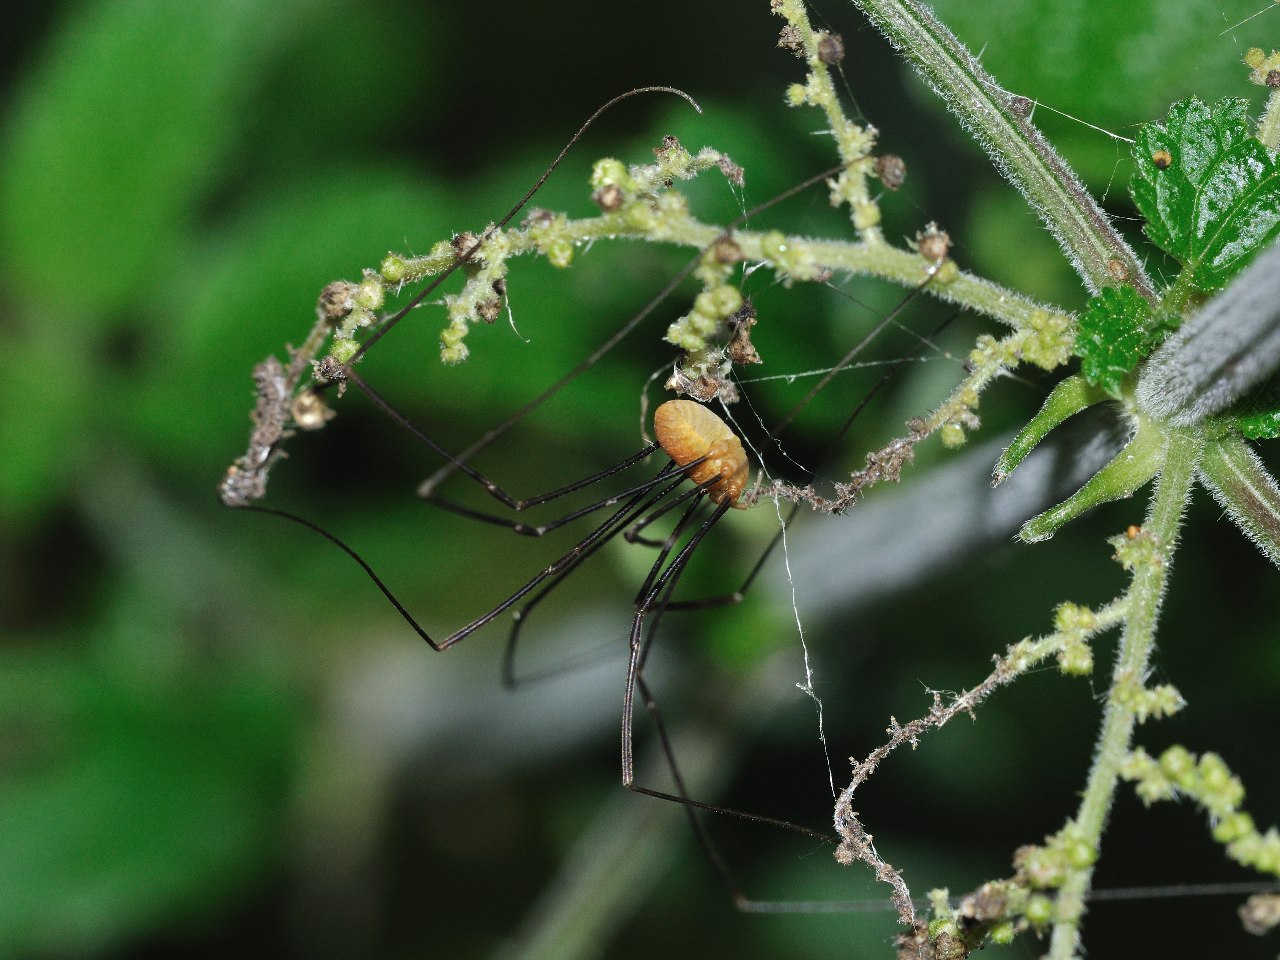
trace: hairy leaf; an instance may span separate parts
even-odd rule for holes
[[[1167,335],[1169,328],[1151,313],[1150,305],[1131,286],[1105,288],[1088,302],[1079,319],[1079,328],[1074,350],[1081,359],[1081,373],[1089,384],[1116,394],[1122,381]]]
[[[1140,132],[1133,148],[1137,171],[1131,188],[1136,204],[1147,221],[1146,231],[1151,240],[1182,263],[1194,288],[1206,292],[1220,288],[1249,261],[1253,254],[1280,234],[1280,163],[1253,135],[1245,100],[1225,99],[1212,108],[1193,98],[1173,105],[1164,123],[1147,125]]]

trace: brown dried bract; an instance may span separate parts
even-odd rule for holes
[[[709,375],[695,377],[677,367],[665,383],[664,387],[680,396],[688,396],[704,403],[717,399],[726,404],[736,403],[740,398],[737,386],[730,379]]]
[[[929,935],[926,922],[919,921],[907,932],[899,934],[897,941],[897,960],[936,960],[936,954],[933,942]]]
[[[795,26],[788,24],[781,29],[777,46],[800,57],[804,56],[804,45],[802,36]]]
[[[711,250],[712,255],[718,263],[729,265],[740,263],[747,259],[738,243],[729,237],[725,236],[715,241]]]
[[[591,199],[603,212],[610,213],[615,212],[623,206],[625,195],[621,188],[615,184],[608,184],[592,193]]]
[[[895,191],[901,187],[905,179],[906,173],[905,163],[900,156],[892,154],[884,154],[876,157],[875,170],[876,175],[888,190]]]
[[[317,380],[327,383],[341,382],[346,380],[345,367],[333,355],[328,355],[313,364],[314,375]]]
[[[738,187],[742,187],[745,182],[745,177],[744,168],[727,157],[722,156],[718,162],[717,165],[721,172],[731,184]]]
[[[948,234],[931,221],[923,231],[917,233],[916,239],[918,251],[923,258],[934,263],[939,263],[948,257],[951,246],[951,240]]]
[[[730,332],[730,339],[726,347],[726,353],[733,364],[758,364],[763,362],[751,340],[751,330],[757,322],[757,315],[753,304],[748,299],[739,310],[725,320]]]
[[[1007,884],[1002,883],[988,882],[963,898],[959,905],[960,916],[966,920],[975,923],[993,923],[1004,919],[1008,916],[1009,902],[1009,892]]]
[[[818,41],[818,57],[821,62],[828,65],[837,65],[844,59],[845,50],[842,38],[839,34],[831,33],[824,33]]]
[[[359,288],[357,284],[345,280],[332,282],[322,289],[317,304],[317,314],[320,319],[332,324],[336,324],[349,315],[354,307],[354,298]]]
[[[546,208],[531,208],[521,223],[522,227],[528,228],[549,223],[555,219],[555,214]]]
[[[478,303],[475,308],[476,314],[481,320],[488,324],[494,323],[500,314],[502,307],[502,300],[495,298],[491,299],[487,299]]]

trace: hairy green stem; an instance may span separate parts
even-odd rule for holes
[[[1272,90],[1267,102],[1267,105],[1258,127],[1258,139],[1273,152],[1280,149],[1280,90]]]
[[[1240,437],[1229,434],[1208,444],[1200,468],[1200,479],[1210,490],[1218,502],[1267,558],[1280,567],[1280,487],[1248,443]]]
[[[926,281],[936,266],[913,251],[899,249],[883,242],[870,243],[786,236],[755,231],[733,231],[732,238],[747,259],[774,262],[779,244],[787,249],[788,261],[801,258],[816,268],[875,276],[906,286],[916,286]],[[1064,314],[984,278],[959,270],[951,279],[934,279],[925,289],[929,295],[994,318],[1018,330]],[[691,217],[672,217],[663,223],[660,236],[653,231],[630,226],[620,217],[608,215],[564,222],[564,235],[575,245],[606,239],[647,239],[695,249],[706,249],[725,234],[723,228]],[[412,258],[395,257],[395,276],[387,285],[409,283],[434,275],[449,266],[455,258],[451,250]],[[536,252],[537,247],[526,231],[514,230],[506,234],[510,256]]]
[[[853,0],[913,66],[984,149],[1003,176],[1023,194],[1055,237],[1092,294],[1125,278],[1146,298],[1155,302],[1155,292],[1136,255],[1065,162],[1029,120],[1032,102],[1003,90],[953,34],[924,6],[914,0]]]
[[[1153,651],[1159,609],[1176,543],[1181,519],[1195,473],[1202,442],[1194,433],[1171,433],[1164,464],[1142,533],[1151,538],[1155,550],[1145,559],[1134,564],[1131,584],[1126,594],[1126,619],[1094,760],[1075,822],[1077,836],[1097,852],[1125,758],[1128,754],[1137,717],[1128,698],[1117,695],[1117,691],[1144,681]],[[1080,921],[1094,868],[1090,865],[1072,869],[1059,892],[1057,913],[1048,956],[1049,960],[1072,960],[1077,954]]]

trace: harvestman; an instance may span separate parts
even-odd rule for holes
[[[596,361],[646,317],[693,270],[697,257],[627,324],[581,364],[461,455],[453,455],[408,419],[352,368],[353,364],[455,270],[466,264],[490,235],[510,221],[538,189],[593,121],[613,104],[637,93],[659,91],[688,96],[666,87],[633,90],[602,106],[581,128],[525,197],[405,306],[383,321],[331,383],[302,392],[322,406],[322,392],[340,379],[357,388],[390,419],[447,462],[444,467],[420,487],[420,495],[457,514],[504,527],[524,536],[541,536],[598,511],[618,507],[590,533],[497,606],[445,637],[431,637],[357,551],[321,526],[287,511],[253,503],[265,490],[265,475],[289,422],[264,438],[231,468],[219,491],[225,504],[283,517],[318,533],[353,558],[416,633],[435,650],[442,652],[518,605],[504,655],[503,677],[508,686],[515,683],[514,658],[521,626],[536,606],[583,562],[616,536],[657,547],[659,553],[635,598],[623,708],[621,763],[623,784],[628,790],[684,805],[701,846],[740,909],[767,911],[801,906],[750,901],[741,894],[694,810],[705,810],[784,828],[834,845],[830,834],[783,820],[712,805],[688,797],[659,709],[644,676],[645,661],[662,615],[668,610],[709,608],[740,602],[782,536],[779,530],[734,593],[698,600],[675,600],[671,597],[687,564],[708,533],[730,509],[748,508],[749,461],[741,440],[717,414],[690,399],[662,403],[653,415],[656,441],[617,464],[548,493],[525,499],[515,499],[466,460]],[[572,494],[636,465],[660,449],[671,461],[650,479],[539,525],[529,524],[457,504],[433,492],[441,477],[456,470],[482,486],[488,494],[515,513]],[[637,689],[652,719],[678,794],[665,793],[635,783],[633,741],[634,703]],[[927,277],[835,366],[771,433],[774,440],[796,415],[929,282]],[[825,171],[745,214],[728,227],[726,233],[764,208],[826,179],[841,168]],[[662,540],[648,540],[640,533],[656,520],[682,506],[673,528]],[[868,400],[866,396],[836,436],[838,441]],[[699,511],[707,501],[714,505],[710,514],[699,521]],[[686,478],[694,487],[676,494]],[[891,377],[896,365],[873,390],[872,394]]]

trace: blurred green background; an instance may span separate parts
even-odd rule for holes
[[[701,117],[676,99],[635,98],[600,121],[535,202],[589,216],[585,174],[598,155],[643,162],[664,133],[726,151],[747,169],[744,194],[710,176],[689,190],[704,217],[723,221],[833,162],[817,116],[781,105],[801,66],[778,49],[766,2],[488,4],[117,0],[27,5],[9,17],[0,69],[7,96],[0,131],[0,325],[10,354],[0,410],[0,956],[888,956],[894,928],[891,914],[747,917],[735,913],[677,809],[620,790],[617,736],[629,604],[651,555],[616,544],[576,574],[527,628],[525,669],[551,678],[507,693],[498,685],[499,625],[439,657],[423,647],[345,557],[302,529],[217,506],[213,487],[247,440],[252,365],[305,335],[322,285],[501,216],[596,105],[636,84],[675,84],[703,103]],[[891,713],[903,720],[928,708],[927,690],[975,683],[1004,645],[1047,627],[1056,601],[1104,601],[1123,583],[1102,539],[1141,517],[1142,499],[1109,508],[1035,549],[1008,542],[1016,522],[979,493],[1000,437],[1036,408],[1048,382],[1033,375],[993,387],[975,449],[954,455],[925,447],[901,490],[878,490],[846,518],[804,518],[791,535],[796,603],[811,651],[837,788],[848,756],[872,749]],[[1112,641],[1105,640],[1092,684],[1040,673],[882,770],[858,802],[881,851],[922,894],[933,884],[960,890],[1008,871],[1008,853],[1058,827],[1084,778]],[[650,672],[699,797],[821,828],[830,816],[830,788],[804,676],[786,572],[776,556],[742,608],[667,617]],[[1280,12],[1220,35],[1264,0],[945,2],[938,10],[1011,89],[1126,136],[1185,94],[1255,96],[1237,60],[1248,45],[1275,46]],[[352,395],[325,432],[297,439],[273,477],[271,501],[319,520],[360,548],[432,630],[448,632],[490,607],[573,541],[522,541],[414,501],[415,484],[439,464]],[[368,357],[362,373],[443,443],[458,450],[555,380],[634,313],[685,261],[681,252],[600,243],[567,271],[517,261],[509,281],[513,317],[471,334],[472,362],[444,370],[435,359],[441,309],[423,308]],[[1179,718],[1142,732],[1143,743],[1219,750],[1245,777],[1259,822],[1280,807],[1275,748],[1280,651],[1272,615],[1275,573],[1198,495],[1167,605],[1158,672],[1192,703]],[[908,187],[884,201],[888,237],[908,237],[933,218],[952,231],[960,264],[1072,309],[1084,299],[1046,233],[849,5],[825,2],[815,12],[846,38],[845,76],[860,109],[908,164]],[[688,303],[685,289],[599,365],[475,461],[517,496],[551,489],[638,449],[642,394],[659,401],[660,332]],[[760,309],[761,376],[829,366],[902,292],[839,277],[833,289],[781,289],[761,272],[746,282]],[[1103,886],[1235,879],[1191,808],[1144,811],[1123,795],[1098,877]],[[1095,956],[1140,943],[1149,956],[1275,955],[1235,925],[1233,899],[1096,906],[1086,929]],[[745,892],[761,899],[855,899],[878,895],[861,871],[838,868],[823,845],[720,818],[710,825]],[[829,469],[836,476],[945,394],[981,321],[962,317],[869,408]],[[685,577],[689,596],[732,590],[777,525],[769,506],[728,518]],[[1124,144],[1042,109],[1036,116],[1117,216],[1131,218]],[[787,441],[793,458],[812,463],[880,370],[840,377]],[[845,237],[847,223],[811,190],[754,224]],[[778,418],[813,382],[751,384],[748,395],[764,423]],[[916,300],[901,318],[912,331],[929,331],[947,314]],[[880,361],[921,349],[899,330],[874,346]]]

